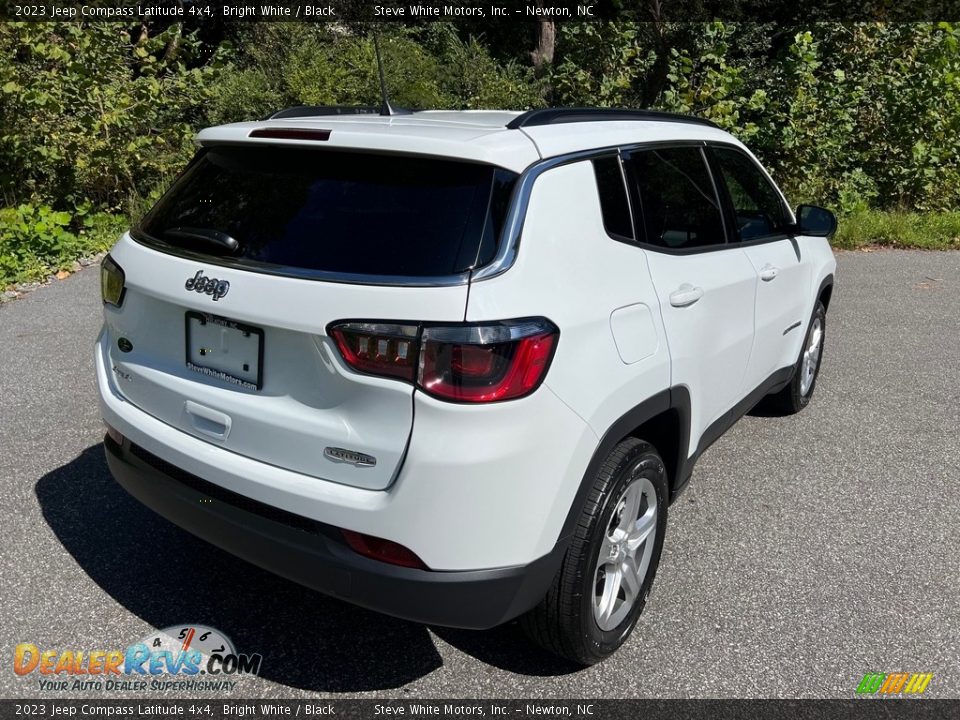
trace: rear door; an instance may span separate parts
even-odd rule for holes
[[[691,452],[708,426],[734,405],[744,393],[744,379],[753,340],[755,271],[741,248],[727,245],[723,213],[701,145],[673,146],[640,149],[626,156],[627,175],[632,189],[638,234],[645,246],[651,275],[658,295],[670,352],[673,386],[687,386],[691,396]]]
[[[113,369],[115,387],[125,399],[155,417],[202,440],[248,457],[314,477],[371,489],[388,487],[402,460],[414,420],[411,384],[365,375],[347,368],[326,328],[338,320],[462,321],[466,307],[468,267],[494,252],[499,220],[490,215],[493,199],[509,191],[513,175],[488,166],[445,161],[284,148],[221,147],[203,151],[137,228],[110,252],[126,275],[121,308],[106,307],[106,366]],[[402,354],[404,337],[397,337],[389,351]]]
[[[795,364],[806,328],[805,310],[812,269],[803,256],[801,245],[790,234],[791,218],[781,195],[755,161],[738,148],[717,145],[709,149],[722,193],[734,222],[734,241],[741,244],[758,277],[755,321],[756,333],[746,380],[749,389],[760,386],[776,371]]]

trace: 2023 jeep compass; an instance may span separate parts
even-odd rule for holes
[[[802,205],[795,215],[753,155],[732,136],[700,119],[644,111],[421,112],[391,117],[296,107],[265,120],[202,130],[197,156],[142,222],[120,240],[102,266],[105,323],[96,348],[96,366],[110,471],[131,494],[182,528],[265,568],[336,597],[417,622],[484,629],[518,617],[536,641],[572,660],[589,665],[612,653],[629,636],[643,608],[659,562],[669,506],[688,480],[699,454],[761,398],[793,413],[807,405],[817,379],[835,265],[827,240],[836,223],[829,211]]]

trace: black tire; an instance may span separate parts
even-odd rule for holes
[[[520,619],[521,625],[529,637],[545,649],[584,666],[599,662],[617,650],[628,638],[642,612],[656,574],[665,535],[669,489],[664,464],[651,444],[629,437],[620,442],[608,456],[595,477],[565,557],[549,591],[540,604]],[[657,504],[652,553],[637,596],[627,616],[615,627],[608,631],[602,630],[594,615],[594,599],[599,561],[598,554],[623,493],[632,482],[641,478],[649,478],[656,492]]]
[[[776,414],[781,415],[790,415],[800,412],[809,404],[815,389],[820,367],[826,335],[826,310],[822,302],[818,301],[816,305],[797,361],[790,381],[783,389],[764,398],[764,406]],[[812,381],[804,394],[802,390],[803,361],[804,354],[809,345],[811,336],[818,319],[822,335],[819,345],[819,351]]]

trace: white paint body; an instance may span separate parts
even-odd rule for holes
[[[444,287],[399,287],[337,283],[260,274],[157,252],[124,235],[110,253],[126,275],[123,307],[105,306],[105,325],[96,347],[97,378],[104,420],[147,451],[199,477],[261,502],[335,526],[391,540],[412,549],[432,570],[471,570],[528,564],[552,550],[588,465],[602,437],[616,420],[647,398],[676,385],[688,388],[692,402],[688,456],[693,455],[705,429],[777,370],[795,364],[822,281],[834,272],[835,262],[826,239],[807,237],[688,255],[667,254],[613,240],[605,232],[591,163],[586,159],[546,170],[533,184],[514,263],[503,273],[467,284]],[[561,328],[557,351],[543,385],[529,397],[493,404],[465,405],[439,401],[400,381],[359,374],[346,366],[325,329],[331,321],[355,318],[461,322],[527,317],[544,316]],[[598,122],[507,130],[503,126],[514,113],[420,113],[400,118],[330,117],[237,124],[203,131],[200,143],[247,142],[250,129],[267,126],[332,128],[331,147],[452,157],[498,165],[519,172],[544,158],[596,148],[654,141],[721,141],[743,147],[720,129],[674,122]],[[263,390],[243,390],[189,370],[184,363],[184,315],[189,309],[212,313],[265,329]],[[230,283],[230,293],[219,299],[183,290],[185,281],[200,270]],[[375,456],[376,467],[360,467],[323,456],[328,445]],[[674,308],[669,296],[685,285],[703,290],[697,303]],[[118,352],[117,338],[131,339],[134,351]],[[761,280],[761,270],[777,267],[775,279]]]

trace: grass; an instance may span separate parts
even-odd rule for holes
[[[852,213],[840,219],[838,230],[831,243],[837,248],[854,249],[869,246],[880,246],[934,250],[960,249],[960,212],[940,212],[920,213],[866,210]]]

